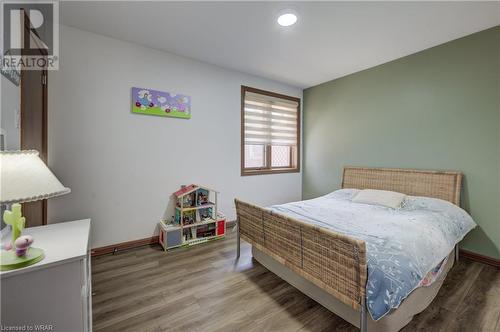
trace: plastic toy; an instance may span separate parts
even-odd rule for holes
[[[22,215],[21,208],[21,204],[16,203],[11,205],[11,211],[7,210],[4,213],[3,217],[6,224],[11,226],[12,230],[12,238],[11,242],[3,245],[3,250],[1,250],[0,265],[0,271],[6,271],[21,268],[34,264],[40,261],[44,258],[44,251],[39,248],[30,247],[34,241],[33,237],[29,235],[21,236],[21,233],[25,226],[25,219]]]
[[[32,244],[34,241],[33,237],[29,235],[24,235],[26,236],[21,236],[17,238],[14,244],[14,245],[16,249],[16,255],[19,256],[25,256],[26,253],[28,249]]]

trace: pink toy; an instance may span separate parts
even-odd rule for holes
[[[26,253],[28,249],[32,244],[34,241],[33,237],[29,235],[24,235],[26,236],[21,236],[15,240],[14,245],[16,249],[16,255],[19,256],[24,256]]]
[[[7,251],[8,251],[12,249],[12,245],[10,242],[5,244],[3,246],[2,244],[2,249],[6,250]]]

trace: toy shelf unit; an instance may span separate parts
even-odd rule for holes
[[[226,233],[226,218],[217,209],[217,198],[218,192],[209,188],[193,184],[188,186],[183,186],[173,194],[175,201],[175,214],[170,221],[164,220],[160,221],[160,231],[159,240],[162,247],[166,250],[182,246],[188,246],[202,243],[213,240],[219,239],[224,237]]]

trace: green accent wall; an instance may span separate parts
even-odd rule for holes
[[[500,26],[458,39],[391,62],[309,88],[304,91],[304,121],[303,198],[307,199],[328,193],[340,187],[341,171],[344,165],[425,169],[460,170],[465,174],[462,205],[473,217],[479,226],[468,235],[461,245],[463,249],[500,259]]]

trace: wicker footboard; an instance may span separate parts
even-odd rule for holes
[[[326,291],[347,305],[364,313],[365,309],[365,287],[367,274],[365,242],[322,228],[311,225],[236,199],[236,207],[239,231],[239,236],[260,250]]]

